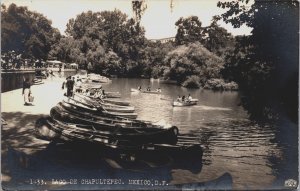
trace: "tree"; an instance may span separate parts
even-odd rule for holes
[[[1,41],[2,47],[2,51],[6,52],[13,50],[19,53],[23,53],[27,57],[31,57],[41,59],[46,59],[52,45],[60,39],[60,35],[59,31],[51,27],[51,21],[46,18],[41,14],[34,12],[28,10],[27,7],[19,7],[14,4],[10,4],[7,9],[3,4],[1,7],[1,24],[2,36]]]
[[[68,23],[66,32],[69,37],[76,41],[75,45],[75,50],[79,50],[75,56],[79,57],[86,56],[86,61],[82,58],[79,59],[81,63],[85,65],[90,62],[96,72],[108,75],[112,74],[125,75],[134,74],[135,77],[141,75],[143,71],[139,69],[144,67],[145,52],[144,54],[145,42],[144,29],[138,25],[134,19],[128,19],[127,15],[118,10],[113,11],[93,12],[90,11],[81,13],[74,19],[70,19]],[[73,60],[79,60],[74,57]]]
[[[175,24],[177,27],[177,33],[175,37],[175,41],[177,45],[181,45],[199,41],[200,43],[203,37],[203,31],[202,24],[199,20],[197,16],[191,16],[187,18],[185,18],[181,17]]]
[[[168,53],[175,48],[173,44],[173,42],[162,43],[158,41],[159,42],[153,42],[149,41],[148,40],[147,45],[144,50],[146,55],[145,62],[147,63],[145,68],[144,69],[144,76],[156,78],[162,77],[163,75],[163,70],[166,63],[164,63],[164,60]]]
[[[283,1],[263,1],[255,0],[253,4],[248,6],[250,0],[239,0],[241,1],[223,2],[218,2],[219,7],[228,9],[221,17],[225,22],[230,23],[235,27],[239,27],[244,24],[252,28],[251,36],[242,43],[247,51],[244,56],[231,59],[232,61],[238,59],[238,66],[240,74],[236,80],[244,94],[243,104],[250,114],[256,118],[261,119],[276,117],[280,110],[275,108],[284,108],[288,115],[296,121],[298,116],[298,78],[299,42],[299,2],[291,0]],[[233,69],[236,67],[230,67]]]
[[[223,65],[223,60],[209,51],[198,42],[179,46],[176,49],[168,53],[165,62],[168,63],[168,67],[165,71],[165,77],[172,80],[176,80],[180,84],[186,84],[187,87],[204,87],[208,79],[216,78],[220,78],[220,71]],[[198,78],[192,77],[198,81],[191,81],[191,85],[185,81],[190,81],[190,76],[196,76]]]
[[[235,43],[234,38],[225,28],[221,27],[217,24],[218,18],[217,16],[213,17],[212,22],[209,26],[205,27],[203,31],[204,37],[202,41],[203,45],[210,51],[218,55],[218,56],[225,57],[226,54],[234,49]]]
[[[136,24],[139,29],[140,23],[140,21],[143,14],[147,8],[147,4],[146,4],[145,0],[136,0],[132,1],[132,7],[135,17]]]

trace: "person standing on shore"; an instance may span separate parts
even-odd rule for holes
[[[29,81],[29,78],[26,78],[23,83],[23,87],[22,94],[24,97],[24,101],[25,103],[23,104],[27,106],[32,104],[29,103],[29,97],[31,93],[31,85]]]
[[[73,95],[73,91],[75,82],[74,81],[71,77],[72,76],[70,76],[66,83],[67,91],[67,97],[72,97]]]

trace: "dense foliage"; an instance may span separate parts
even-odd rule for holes
[[[298,73],[299,67],[298,63],[299,59],[299,2],[294,0],[280,1],[267,1],[255,0],[253,4],[248,7],[249,1],[246,0],[218,3],[219,7],[229,9],[221,16],[225,22],[233,24],[236,28],[244,24],[253,28],[252,33],[249,37],[241,37],[233,54],[226,59],[225,71],[226,76],[238,83],[244,95],[242,102],[243,105],[253,117],[263,119],[276,117],[279,111],[285,108],[286,113],[296,121],[298,116]]]
[[[229,50],[233,49],[235,42],[233,36],[224,29],[218,25],[215,17],[210,26],[203,27],[198,17],[194,16],[179,19],[175,24],[177,28],[176,40],[165,43],[159,41],[153,42],[146,39],[144,30],[140,25],[141,17],[147,7],[144,1],[132,1],[132,7],[135,14],[135,18],[130,18],[125,14],[118,10],[111,11],[95,12],[90,11],[81,13],[67,22],[66,36],[61,36],[56,30],[51,28],[51,22],[46,19],[41,15],[28,11],[26,7],[18,7],[13,4],[7,9],[3,6],[2,13],[3,27],[2,25],[4,50],[9,50],[13,49],[17,51],[23,52],[23,55],[28,54],[33,58],[54,59],[69,63],[74,62],[78,64],[80,68],[105,75],[113,75],[129,77],[144,77],[148,78],[152,77],[157,78],[163,77],[167,79],[174,79],[183,86],[196,88],[203,87],[211,89],[236,89],[236,84],[230,87],[226,85],[228,81],[221,79],[220,70],[223,66],[224,59]],[[18,41],[13,41],[12,35],[15,35],[15,31],[19,32]],[[10,25],[22,27],[17,30]],[[28,33],[27,28],[34,29]],[[20,20],[24,17],[29,20]],[[37,18],[33,22],[32,18]],[[34,28],[38,26],[40,30]],[[185,71],[180,70],[183,67]]]
[[[19,7],[12,3],[9,7],[4,6],[6,5],[1,5],[1,52],[4,53],[11,51],[14,51],[20,54],[24,57],[31,58],[46,59],[51,48],[51,45],[58,41],[60,38],[60,34],[58,30],[53,28],[50,21],[40,13],[30,11],[25,7]]]
[[[91,68],[89,69],[105,75],[134,76],[138,76],[142,74],[142,70],[144,67],[144,61],[146,56],[143,50],[146,45],[144,34],[144,29],[137,25],[134,19],[128,19],[127,16],[118,10],[113,11],[93,12],[90,11],[82,13],[74,19],[70,19],[67,25],[66,33],[69,37],[62,38],[60,42],[52,47],[54,48],[50,53],[51,56],[67,62],[72,60],[78,63],[82,68],[87,69],[88,64],[91,63]]]
[[[204,87],[212,89],[217,88],[217,86],[212,87],[210,86],[212,83],[208,84],[208,80],[216,79],[221,78],[220,71],[223,66],[223,59],[222,59],[206,49],[205,47],[198,42],[179,46],[176,49],[168,53],[164,62],[168,63],[168,67],[165,71],[165,78],[172,80],[176,80],[180,84],[186,87],[195,88]],[[224,89],[220,85],[219,89]]]
[[[217,17],[214,17],[211,24],[207,27],[203,27],[201,22],[197,16],[191,16],[187,18],[180,18],[175,24],[177,27],[177,33],[175,38],[175,42],[177,46],[176,50],[168,54],[165,60],[166,64],[170,67],[165,71],[165,77],[173,80],[177,80],[178,83],[186,87],[195,88],[203,87],[208,89],[223,90],[237,90],[237,84],[228,79],[229,80],[224,80],[220,72],[223,67],[225,57],[234,50],[235,40],[233,36],[217,24]]]

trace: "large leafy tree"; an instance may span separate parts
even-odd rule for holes
[[[177,28],[177,32],[175,37],[175,41],[176,45],[180,45],[187,44],[195,42],[201,42],[205,48],[223,58],[226,56],[227,52],[233,50],[235,44],[234,37],[224,28],[219,26],[217,22],[218,22],[219,18],[218,16],[214,16],[210,25],[205,27],[201,23],[197,16],[192,16],[184,18],[181,17],[175,24]]]
[[[215,18],[214,16],[210,25],[206,27],[204,27],[203,33],[205,37],[202,41],[203,45],[210,51],[218,55],[218,56],[225,57],[227,53],[233,50],[235,44],[235,40],[231,33],[230,33],[224,28],[219,26],[217,22],[219,18],[215,16]]]
[[[145,73],[149,75],[149,77],[152,77],[157,78],[163,76],[163,71],[167,63],[164,62],[165,58],[169,52],[175,49],[174,43],[172,42],[162,43],[158,41],[159,42],[153,42],[149,41],[145,49],[147,60],[147,66],[145,69]]]
[[[219,2],[217,6],[228,9],[221,16],[225,22],[230,23],[235,27],[239,27],[244,24],[252,28],[251,34],[248,38],[244,38],[242,42],[244,52],[239,57],[235,56],[228,60],[227,66],[234,70],[239,67],[239,73],[234,76],[244,94],[243,101],[244,107],[257,119],[263,119],[277,116],[278,112],[281,108],[285,108],[286,113],[295,120],[297,119],[298,99],[298,76],[299,44],[299,2],[294,0],[278,1],[267,1],[255,0],[251,5],[248,0],[240,0],[229,2]]]
[[[185,18],[181,17],[175,24],[177,28],[177,33],[175,37],[175,41],[177,45],[181,45],[194,42],[201,41],[203,37],[203,27],[201,26],[202,24],[198,18],[197,16],[191,16],[187,18]]]
[[[76,41],[73,47],[69,52],[73,49],[75,49],[77,53],[77,57],[67,56],[74,60],[79,60],[83,68],[87,68],[88,62],[94,70],[99,73],[108,74],[126,75],[130,73],[134,74],[136,76],[141,75],[144,63],[143,61],[145,57],[144,49],[145,45],[144,29],[140,27],[135,19],[128,19],[127,15],[118,10],[113,11],[93,12],[90,11],[81,13],[74,19],[70,19],[67,25],[66,33],[71,40]],[[60,46],[65,48],[64,44],[67,42],[62,42]],[[70,47],[68,44],[66,47]]]
[[[27,7],[18,6],[14,4],[10,4],[8,8],[7,6],[1,5],[1,32],[2,36],[1,41],[2,51],[5,52],[13,50],[19,53],[23,53],[23,56],[32,57],[42,59],[46,59],[49,52],[53,43],[57,42],[60,38],[60,32],[56,29],[52,28],[50,19],[49,20],[41,14],[34,12],[28,10]]]

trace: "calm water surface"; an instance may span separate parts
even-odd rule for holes
[[[164,180],[170,183],[175,184],[210,181],[215,179],[228,172],[231,176],[233,183],[233,189],[283,189],[285,180],[290,179],[298,179],[298,126],[283,118],[276,124],[262,126],[250,121],[247,114],[240,105],[239,92],[216,92],[205,90],[195,90],[183,88],[175,85],[162,84],[157,81],[134,79],[124,79],[118,78],[103,87],[108,91],[119,91],[124,99],[130,101],[132,106],[135,106],[139,119],[148,120],[153,122],[170,123],[177,126],[181,134],[191,139],[196,143],[200,143],[204,151],[202,159],[185,161],[171,165],[167,159],[151,160],[152,164],[144,161],[129,163],[112,158],[100,156],[102,151],[97,148],[87,148],[81,145],[69,148],[62,145],[56,145],[48,144],[47,148],[29,156],[30,165],[23,167],[13,162],[23,154],[9,149],[6,156],[1,159],[10,171],[12,179],[7,186],[16,189],[35,189],[46,190],[51,189],[84,190],[91,189],[95,190],[104,189],[112,189],[111,185],[92,185],[80,184],[60,186],[53,185],[42,187],[35,185],[28,184],[29,178],[50,180],[59,178],[68,179],[72,178],[83,179],[106,178],[141,179],[151,179]],[[171,107],[172,100],[180,96],[189,94],[194,98],[200,99],[198,105],[190,107]],[[137,93],[131,93],[129,89],[138,87],[140,85],[145,89],[148,85],[153,89],[160,87],[162,91],[162,95]],[[56,87],[60,92],[62,79],[55,78],[67,76],[62,75],[47,79],[53,82],[57,80]],[[30,116],[27,117],[25,121],[30,121]],[[9,136],[15,135],[8,132]],[[157,166],[152,168],[153,163]],[[6,115],[16,115],[15,113]],[[22,118],[26,117],[24,113]]]
[[[196,175],[187,171],[174,169],[172,175],[174,183],[179,183],[187,181],[204,181],[213,179],[228,171],[233,178],[233,185],[235,189],[264,188],[269,188],[273,186],[283,187],[284,178],[297,178],[297,156],[297,126],[286,121],[281,122],[281,125],[270,125],[260,126],[249,120],[247,114],[239,104],[240,100],[238,92],[216,92],[205,90],[196,90],[183,88],[175,85],[162,84],[155,80],[125,79],[113,79],[112,83],[103,86],[108,91],[118,91],[122,94],[122,98],[131,102],[131,105],[135,106],[139,119],[148,120],[155,122],[163,120],[179,127],[180,133],[191,137],[195,137],[195,141],[201,143],[204,149],[203,164],[201,172]],[[198,105],[190,107],[171,107],[172,100],[180,96],[189,94],[194,98],[200,99]],[[129,89],[138,87],[140,84],[144,90],[148,85],[153,89],[160,87],[162,90],[162,94],[158,95],[138,93],[131,93]]]

